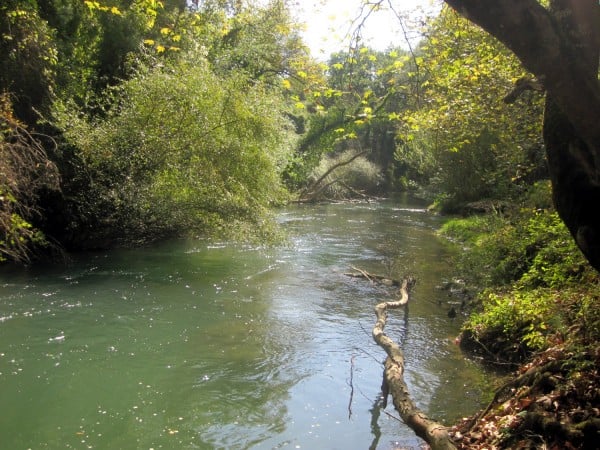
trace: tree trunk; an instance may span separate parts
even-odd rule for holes
[[[598,62],[600,51],[600,6],[597,0],[552,0],[550,8],[546,9],[535,0],[500,0],[489,2],[478,0],[445,0],[447,4],[497,38],[516,54],[526,68],[536,75],[544,85],[547,92],[544,122],[544,139],[555,207],[582,251],[593,267],[600,271],[600,175],[600,85],[598,81]]]

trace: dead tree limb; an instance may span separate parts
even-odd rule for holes
[[[364,278],[371,282],[376,281],[384,285],[389,286],[401,286],[402,282],[382,275],[372,274],[362,269],[353,266],[350,267],[357,272],[356,273],[348,272],[343,275],[355,278]]]
[[[378,345],[385,350],[388,356],[385,362],[384,377],[384,397],[389,392],[392,396],[393,402],[402,419],[416,434],[427,442],[433,450],[456,450],[456,447],[450,437],[445,426],[427,417],[416,405],[410,397],[407,386],[403,378],[404,368],[404,358],[402,350],[397,344],[384,333],[384,329],[387,319],[387,310],[405,306],[409,300],[408,292],[414,283],[414,278],[408,278],[403,281],[400,291],[400,298],[395,301],[379,303],[375,308],[377,320],[372,332],[373,338]]]
[[[322,192],[325,188],[338,181],[340,179],[337,179],[332,182],[328,183],[323,186],[319,188],[319,186],[332,172],[338,168],[349,164],[359,157],[369,152],[369,150],[363,150],[358,152],[348,159],[337,163],[332,166],[322,175],[315,181],[309,186],[303,190],[300,194],[298,202],[309,202],[314,200],[320,192]]]

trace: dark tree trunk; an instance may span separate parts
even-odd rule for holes
[[[526,68],[542,80],[547,92],[544,125],[544,138],[555,207],[585,256],[596,269],[600,271],[600,86],[598,80],[598,64],[600,49],[600,6],[597,0],[552,0],[550,8],[546,9],[535,0],[445,0],[450,6],[497,38],[516,54]]]

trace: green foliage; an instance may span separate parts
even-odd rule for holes
[[[483,286],[501,286],[514,283],[526,288],[545,287],[555,288],[578,279],[587,269],[587,264],[562,221],[555,212],[521,209],[518,214],[510,217],[500,215],[474,216],[467,219],[453,219],[443,226],[442,233],[465,244],[470,249],[461,258],[460,267],[474,283]]]
[[[311,62],[285,1],[274,1],[258,8],[252,2],[204,1],[192,10],[185,0],[6,0],[0,7],[0,55],[5,63],[0,70],[0,88],[14,94],[16,117],[54,137],[43,141],[63,176],[60,195],[47,186],[39,190],[33,177],[23,177],[24,183],[30,183],[29,197],[13,195],[12,185],[1,188],[7,207],[27,206],[28,211],[37,211],[34,217],[16,210],[15,221],[6,209],[6,228],[17,226],[33,243],[33,231],[39,225],[70,248],[107,247],[121,243],[140,243],[181,234],[239,230],[239,235],[259,234],[269,231],[266,209],[288,195],[279,181],[295,139],[287,117],[301,124],[304,118],[292,105],[300,103],[308,83],[319,83],[323,68]],[[8,157],[3,165],[13,164]]]
[[[454,218],[447,221],[441,227],[439,233],[453,240],[468,246],[475,245],[480,236],[489,232],[495,228],[494,223],[501,219],[496,215],[474,215],[467,218]]]
[[[484,330],[499,330],[504,337],[513,342],[523,341],[528,350],[539,350],[548,346],[549,332],[553,333],[562,326],[561,318],[551,313],[556,309],[557,292],[545,289],[537,290],[524,291],[514,290],[503,294],[491,293],[483,294],[482,308],[483,312],[472,314],[465,326],[474,331],[477,337]],[[547,323],[550,319],[553,323]]]
[[[0,5],[0,59],[2,63],[0,70],[0,93],[11,92],[13,96],[13,108],[17,117],[29,124],[33,124],[37,118],[34,109],[45,111],[50,103],[55,82],[55,73],[58,55],[54,40],[53,32],[44,20],[39,16],[34,3],[30,2],[11,0]]]
[[[404,51],[394,50],[387,52],[379,52],[363,46],[349,51],[332,54],[326,71],[327,75],[326,85],[312,92],[312,96],[296,96],[299,106],[308,109],[310,113],[307,120],[308,130],[301,140],[295,159],[289,168],[287,176],[290,186],[296,188],[302,184],[324,156],[332,152],[341,152],[352,146],[347,143],[356,140],[362,148],[369,149],[368,159],[376,165],[380,167],[384,176],[391,178],[394,173],[394,152],[396,144],[396,137],[401,111],[406,108],[407,97],[404,82],[405,75],[400,69],[407,57]]]
[[[465,326],[477,339],[517,343],[520,350],[528,352],[544,349],[565,338],[568,329],[590,311],[590,306],[597,303],[599,286],[597,273],[591,268],[577,247],[565,226],[556,213],[550,209],[539,209],[551,201],[548,183],[537,183],[525,197],[525,202],[518,211],[506,211],[502,214],[474,216],[464,219],[453,219],[444,225],[442,233],[460,242],[466,249],[459,258],[458,271],[472,283],[489,288],[478,296],[480,310],[471,315]],[[589,323],[578,329],[582,336],[588,336],[592,330],[590,324],[597,324],[597,318],[590,317]]]
[[[251,85],[244,76],[234,73],[224,80],[210,70],[208,63],[197,56],[193,62],[184,60],[175,64],[147,69],[111,91],[113,101],[103,118],[84,120],[75,108],[56,112],[67,139],[77,148],[81,164],[77,172],[89,189],[79,192],[76,209],[83,211],[87,221],[87,229],[75,231],[81,236],[91,236],[91,240],[115,239],[127,242],[142,242],[185,233],[206,233],[228,228],[237,222],[249,222],[261,232],[266,207],[281,200],[284,193],[278,175],[284,165],[291,142],[289,124],[281,117],[281,98],[269,92],[259,83]]]
[[[506,48],[448,8],[444,8],[439,17],[433,19],[427,26],[427,39],[421,43],[415,61],[417,68],[412,68],[412,79],[418,79],[420,85],[413,92],[418,97],[412,108],[402,116],[401,145],[395,156],[406,167],[406,173],[417,178],[419,182],[427,184],[436,192],[447,194],[446,199],[456,204],[489,198],[504,198],[509,195],[516,196],[543,170],[541,134],[542,97],[528,92],[517,103],[510,105],[503,104],[502,100],[512,89],[512,83],[525,74],[519,62]]]
[[[270,1],[264,8],[258,8],[254,5],[248,4],[241,8],[223,24],[222,38],[214,42],[209,54],[209,59],[217,71],[227,72],[232,70],[243,71],[252,79],[269,79],[276,85],[278,76],[291,74],[299,76],[297,62],[307,56],[307,51],[299,36],[300,31],[298,25],[293,22],[289,10],[284,1],[280,0]]]
[[[334,150],[335,144],[343,137],[334,131],[341,129],[345,122],[345,114],[343,109],[335,108],[331,108],[327,113],[310,115],[308,119],[308,130],[300,139],[294,157],[291,158],[283,174],[283,178],[289,188],[293,189],[297,189],[307,182],[311,174],[319,164],[324,155]]]

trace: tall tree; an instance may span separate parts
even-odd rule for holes
[[[445,0],[447,4],[497,38],[513,51],[527,69],[537,76],[546,89],[546,101],[544,123],[544,138],[555,206],[585,256],[596,269],[600,270],[600,144],[600,84],[598,80],[598,67],[600,51],[600,5],[597,0],[550,0],[548,8],[535,0],[498,0],[494,2],[482,2],[478,0]]]
[[[451,8],[444,8],[439,15],[428,20],[426,35],[415,49],[415,61],[420,66],[421,76],[413,70],[413,78],[421,78],[419,93],[422,99],[403,115],[401,134],[405,143],[399,147],[396,155],[410,179],[427,183],[438,193],[444,193],[439,198],[441,208],[446,211],[463,208],[465,203],[493,199],[505,199],[522,194],[523,189],[540,175],[547,176],[541,136],[542,98],[538,93],[528,93],[517,103],[506,107],[500,100],[511,90],[512,82],[524,76],[526,72],[516,57],[503,45],[479,27],[460,16]]]

